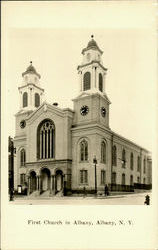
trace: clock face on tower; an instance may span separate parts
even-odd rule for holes
[[[89,110],[88,106],[85,105],[81,107],[80,112],[82,116],[83,114],[83,116],[87,114],[89,111]]]
[[[102,107],[101,109],[101,113],[104,118],[106,115],[106,111],[105,107]]]
[[[20,123],[20,127],[23,128],[27,125],[26,124],[25,120],[22,120]]]

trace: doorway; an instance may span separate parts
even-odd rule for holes
[[[46,168],[45,168],[41,170],[41,191],[43,192],[49,190],[50,190],[50,170]]]
[[[36,189],[36,172],[34,171],[33,170],[30,174],[30,193],[34,192]]]
[[[57,170],[56,172],[55,179],[55,187],[56,193],[57,193],[63,190],[63,172],[61,170]]]

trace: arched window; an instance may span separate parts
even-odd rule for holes
[[[23,107],[27,107],[28,105],[28,96],[27,92],[24,92],[23,95]]]
[[[26,156],[25,150],[23,148],[20,152],[20,163],[21,167],[24,166],[25,166]]]
[[[101,161],[102,163],[106,163],[106,145],[105,141],[102,141],[101,144]]]
[[[102,93],[103,91],[103,78],[101,73],[99,73],[99,89]]]
[[[90,89],[91,85],[91,76],[90,72],[86,72],[84,75],[83,80],[83,90],[85,91]]]
[[[54,158],[55,156],[55,128],[54,123],[50,120],[44,120],[39,126],[37,132],[37,158],[39,159],[43,159]]]
[[[122,185],[125,185],[125,174],[123,172],[122,177]]]
[[[40,105],[40,97],[38,93],[35,93],[35,107],[39,107]]]
[[[124,148],[122,151],[122,167],[125,168],[126,160],[126,153]]]
[[[87,161],[88,159],[88,144],[86,140],[82,140],[80,143],[80,161]]]
[[[130,169],[133,170],[133,153],[131,153],[130,158]]]
[[[144,167],[144,173],[146,173],[146,159],[144,157],[144,165],[143,163]]]
[[[130,185],[133,186],[133,175],[131,175],[130,178]]]
[[[140,156],[138,156],[137,159],[137,171],[140,172]]]
[[[114,145],[112,149],[112,164],[113,166],[117,166],[117,149],[115,145]]]

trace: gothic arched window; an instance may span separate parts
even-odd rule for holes
[[[117,166],[117,149],[115,145],[114,145],[112,149],[112,164],[113,166]]]
[[[80,161],[87,161],[88,159],[88,144],[86,140],[85,139],[81,141],[80,144]]]
[[[90,72],[86,72],[84,75],[83,80],[83,90],[85,91],[90,89],[91,83],[91,76]]]
[[[43,159],[54,158],[55,156],[55,128],[54,123],[50,120],[44,120],[39,126],[37,132],[37,158],[39,159]]]
[[[38,93],[35,93],[35,107],[39,107],[40,105],[40,97]]]
[[[23,166],[25,165],[26,158],[26,154],[24,149],[23,148],[20,152],[20,165]]]
[[[133,170],[133,153],[131,153],[130,158],[130,169]]]
[[[103,78],[101,73],[99,73],[99,89],[102,93],[103,91]]]
[[[28,105],[28,96],[27,92],[24,92],[23,95],[23,107],[27,107]]]
[[[106,145],[105,141],[102,141],[101,144],[101,161],[102,163],[106,163]]]
[[[122,185],[125,185],[125,174],[123,172],[122,177]]]
[[[122,151],[122,167],[125,168],[126,158],[126,153],[124,148]]]

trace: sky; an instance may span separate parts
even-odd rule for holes
[[[91,5],[87,2],[48,2],[43,3],[41,2],[18,2],[18,4],[9,2],[2,5],[3,12],[2,21],[2,56],[3,60],[2,71],[2,113],[6,122],[5,133],[14,137],[15,133],[15,115],[19,110],[19,98],[18,87],[22,82],[22,74],[29,65],[29,61],[33,61],[33,65],[41,76],[41,85],[45,90],[45,99],[50,103],[58,102],[60,108],[69,107],[73,109],[73,104],[72,99],[76,97],[79,93],[79,83],[77,71],[77,66],[81,64],[82,60],[81,50],[86,47],[92,34],[101,50],[104,52],[102,57],[104,66],[108,69],[106,77],[106,93],[111,101],[110,110],[110,128],[117,133],[152,151],[156,117],[154,111],[156,99],[156,48],[154,11],[150,5],[147,7],[143,0],[141,3],[136,5],[125,2],[118,6],[116,2],[91,2]]]

